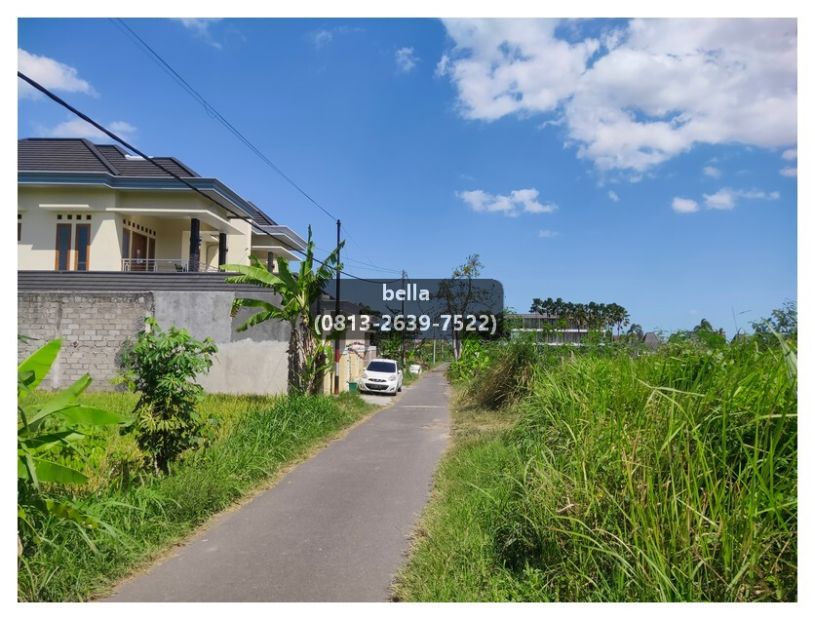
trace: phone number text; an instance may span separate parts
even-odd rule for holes
[[[318,333],[325,334],[340,331],[367,331],[372,330],[384,332],[425,332],[438,330],[442,332],[471,332],[494,335],[497,330],[497,321],[495,315],[489,314],[443,314],[436,317],[425,315],[404,314],[375,316],[361,314],[339,315],[324,314],[316,316],[316,325]]]

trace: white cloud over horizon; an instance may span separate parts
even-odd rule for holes
[[[700,144],[742,144],[768,148],[786,147],[797,143],[797,33],[795,20],[701,19],[634,19],[622,28],[608,29],[598,37],[562,38],[557,20],[468,19],[443,21],[454,45],[437,63],[436,74],[447,76],[457,88],[460,114],[466,118],[491,121],[508,116],[547,115],[563,122],[566,145],[575,147],[578,157],[591,161],[598,170],[640,174]],[[579,33],[578,22],[570,22],[574,34]]]
[[[616,203],[620,201],[620,198],[616,192],[612,190],[611,189],[608,193],[608,195],[609,199]]]
[[[553,213],[558,207],[552,203],[540,202],[539,197],[539,190],[532,188],[514,190],[507,195],[493,194],[480,190],[474,190],[457,192],[456,196],[469,206],[472,211],[479,213],[501,213],[508,217],[516,217],[524,213],[532,214]]]
[[[91,140],[96,140],[100,139],[111,140],[108,136],[83,120],[78,118],[74,118],[60,123],[53,127],[49,128],[40,128],[38,133],[43,137],[68,138],[85,138]],[[113,121],[105,127],[111,131],[119,135],[124,138],[132,137],[137,131],[136,127],[125,121]]]
[[[416,55],[413,47],[402,47],[395,52],[395,60],[398,70],[402,73],[409,73],[416,67],[420,59]]]
[[[712,165],[708,165],[703,168],[703,174],[711,178],[720,178],[722,174],[721,170]]]
[[[559,236],[559,232],[548,229],[540,229],[538,235],[539,238],[547,239],[551,239]]]
[[[74,93],[81,93],[92,96],[99,96],[89,82],[79,77],[78,69],[46,56],[31,53],[18,47],[18,70],[50,90]],[[23,81],[19,80],[18,98],[37,98],[42,96],[38,91]]]

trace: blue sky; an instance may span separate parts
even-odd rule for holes
[[[794,21],[567,21],[310,20],[128,20],[128,24],[273,160],[350,229],[346,270],[367,277],[388,277],[357,262],[408,271],[414,277],[444,277],[469,254],[480,253],[486,276],[503,281],[507,305],[526,311],[533,296],[620,303],[647,329],[687,329],[704,317],[731,333],[740,328],[796,295],[796,29]],[[331,247],[335,224],[272,172],[202,109],[111,21],[71,19],[19,21],[20,64],[74,105],[121,133],[148,154],[177,156],[203,175],[216,176],[278,220],[302,232],[312,224],[319,248]],[[88,135],[87,131],[51,102],[20,91],[19,136]]]

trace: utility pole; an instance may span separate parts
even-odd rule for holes
[[[404,373],[405,363],[405,329],[402,329],[401,334],[401,365]],[[406,290],[405,281],[407,273],[402,269],[401,285],[404,292]],[[401,304],[401,310],[403,325],[404,327],[405,315],[405,306],[404,295]]]
[[[337,234],[337,258],[335,288],[335,325],[341,311],[340,294],[340,270],[339,266],[340,256],[341,230],[341,222],[338,218],[336,222]],[[334,346],[334,355],[335,359],[334,370],[334,395],[339,394],[340,390],[339,370],[340,366],[340,341],[339,332],[335,331]]]

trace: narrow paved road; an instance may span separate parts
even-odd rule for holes
[[[173,555],[146,573],[120,585],[108,601],[386,601],[389,597],[389,586],[405,558],[412,529],[428,498],[432,475],[448,441],[449,421],[447,385],[442,372],[436,370],[404,390],[396,402],[288,473],[275,487],[263,493],[241,509],[216,518],[212,524]]]

